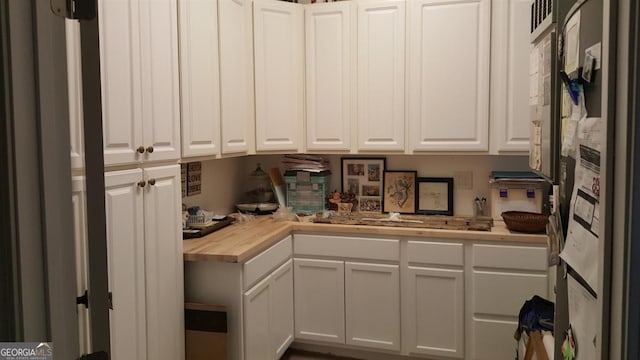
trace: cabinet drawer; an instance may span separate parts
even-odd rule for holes
[[[464,266],[464,251],[463,244],[459,243],[436,242],[416,241],[408,241],[407,249],[408,259],[408,263],[414,263],[440,265],[447,265]]]
[[[299,255],[328,256],[335,257],[360,258],[365,259],[389,261],[399,261],[399,240],[389,239],[348,237],[296,234],[294,241],[294,254]]]
[[[473,271],[473,279],[474,313],[479,314],[501,315],[517,317],[520,309],[526,300],[528,300],[534,295],[538,295],[545,298],[547,297],[547,276],[539,274],[525,274],[482,272]]]
[[[509,269],[515,269],[541,271],[546,271],[548,267],[547,247],[519,246],[485,245],[475,244],[473,247],[473,263],[474,267],[500,268]]]
[[[473,320],[473,359],[482,360],[509,359],[514,359],[514,341],[513,334],[518,324],[515,322],[492,320]]]
[[[291,257],[292,241],[292,236],[287,236],[286,238],[253,258],[245,263],[243,267],[244,273],[244,279],[243,283],[245,291],[246,290],[265,275]]]

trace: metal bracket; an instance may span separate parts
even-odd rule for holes
[[[85,306],[85,308],[88,308],[89,306],[88,292],[89,291],[85,290],[83,295],[76,298],[76,304],[79,305],[81,304]]]
[[[95,18],[97,13],[97,0],[50,0],[50,6],[53,13],[58,16],[70,19],[85,20],[90,20]]]
[[[77,360],[109,360],[109,356],[107,352],[103,351],[93,353],[89,354],[85,354],[78,358]]]

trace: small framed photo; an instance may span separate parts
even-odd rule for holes
[[[375,212],[380,213],[382,208],[381,205],[381,200],[380,196],[376,197],[363,196],[359,198],[359,211],[362,212]]]
[[[385,212],[412,213],[416,213],[416,185],[417,171],[385,171],[383,178],[383,194],[382,211]]]
[[[453,178],[444,178],[425,177],[417,179],[417,208],[416,212],[421,214],[436,215],[453,215]]]
[[[382,200],[382,177],[385,167],[386,158],[382,157],[344,157],[341,159],[342,165],[341,173],[342,177],[342,192],[352,194],[356,197],[366,197],[370,200],[378,200],[379,205]],[[376,211],[374,210],[366,210],[369,211]]]

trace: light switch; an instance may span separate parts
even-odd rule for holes
[[[473,189],[473,172],[469,171],[457,171],[453,173],[454,175],[454,180],[455,188],[463,190],[469,190]]]

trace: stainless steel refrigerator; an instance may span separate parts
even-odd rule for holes
[[[609,253],[606,244],[606,229],[598,229],[596,220],[607,215],[605,208],[593,191],[589,191],[590,219],[587,223],[574,213],[582,198],[576,198],[574,193],[576,158],[584,160],[585,154],[579,146],[575,127],[579,122],[571,121],[573,100],[585,105],[586,117],[606,119],[608,114],[603,114],[603,101],[608,101],[607,87],[603,85],[603,74],[607,69],[601,67],[603,32],[603,0],[580,0],[574,1],[552,0],[535,0],[532,4],[531,31],[530,104],[531,136],[530,167],[548,180],[554,187],[555,208],[561,224],[561,237],[552,233],[550,248],[560,253],[565,249],[565,237],[571,232],[574,245],[576,234],[573,227],[577,224],[597,237],[597,259],[592,264],[597,275],[597,282],[585,281],[584,271],[576,271],[562,258],[553,259],[551,271],[556,273],[555,300],[555,319],[554,330],[556,359],[562,359],[561,350],[571,320],[569,315],[577,304],[569,305],[568,282],[570,287],[577,283],[587,296],[592,296],[594,307],[598,307],[595,336],[589,335],[589,344],[582,338],[583,355],[579,359],[586,358],[587,346],[593,346],[600,355],[594,358],[605,358],[608,350],[607,315],[603,310],[608,300],[609,285],[606,279]],[[606,157],[607,139],[604,130],[600,153],[591,161],[600,173],[600,162]],[[607,190],[593,187],[597,195]],[[572,99],[569,89],[574,90],[576,98]],[[581,177],[576,188],[584,185]],[[579,87],[583,88],[583,95],[579,96]],[[600,179],[594,176],[594,182],[600,183]],[[586,66],[588,71],[582,72]]]

